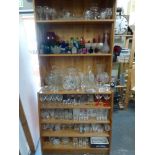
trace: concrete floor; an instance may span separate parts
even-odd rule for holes
[[[135,155],[135,113],[134,106],[130,106],[133,104],[129,104],[129,107],[127,111],[126,110],[122,110],[114,111],[113,116],[113,126],[112,143],[112,150],[110,155]],[[42,155],[40,149],[40,144],[35,154],[36,155]],[[43,155],[48,155],[46,154],[45,154]]]

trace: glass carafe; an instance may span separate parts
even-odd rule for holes
[[[87,72],[85,76],[86,76],[85,79],[85,84],[87,93],[88,92],[95,92],[96,91],[95,80],[95,76],[92,70],[92,66],[88,66]]]

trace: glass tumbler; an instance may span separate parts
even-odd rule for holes
[[[41,6],[36,6],[36,15],[38,20],[42,20],[43,18],[43,7]]]
[[[106,17],[106,13],[107,15],[106,10],[107,9],[101,9],[100,14],[100,19],[105,19]]]
[[[112,8],[106,8],[106,17],[107,19],[111,19],[112,17]]]
[[[73,138],[73,145],[74,147],[78,147],[78,138]]]
[[[50,18],[50,13],[49,15],[50,11],[50,10],[48,6],[45,6],[43,7],[44,11],[44,16],[45,20],[49,20]]]

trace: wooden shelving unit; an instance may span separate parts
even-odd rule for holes
[[[84,92],[80,90],[76,91],[59,91],[55,92],[51,91],[45,91],[41,89],[38,93],[38,107],[39,115],[41,147],[43,154],[44,152],[55,153],[59,153],[63,154],[68,153],[83,153],[106,154],[110,155],[111,146],[112,130],[108,132],[88,132],[80,133],[76,131],[72,130],[63,130],[57,131],[47,130],[43,130],[42,127],[43,124],[63,124],[67,125],[76,124],[95,124],[110,125],[111,130],[112,128],[112,123],[113,101],[113,91],[105,92],[94,92],[90,93],[88,92]],[[92,65],[92,71],[96,74],[96,64],[105,64],[105,70],[110,76],[112,71],[112,58],[114,39],[114,30],[115,18],[116,4],[116,0],[97,0],[94,2],[98,4],[100,8],[112,8],[113,15],[111,19],[98,20],[87,20],[79,18],[75,19],[71,19],[63,20],[65,19],[42,20],[38,20],[36,16],[36,6],[48,6],[57,10],[57,12],[61,12],[63,8],[72,12],[79,17],[83,16],[83,12],[93,3],[93,0],[62,0],[54,0],[50,1],[46,0],[34,0],[35,20],[37,36],[37,40],[38,50],[39,52],[40,45],[46,32],[55,32],[58,36],[62,36],[64,40],[68,40],[72,37],[77,37],[79,38],[83,36],[86,40],[90,40],[98,35],[101,35],[107,31],[109,35],[109,39],[110,53],[101,53],[101,52],[93,54],[38,54],[40,74],[41,87],[45,85],[45,79],[48,74],[51,70],[52,66],[57,66],[63,70],[69,66],[75,67],[79,69],[86,74],[88,65]],[[57,105],[48,103],[44,104],[40,101],[40,95],[48,95],[50,94],[73,95],[101,94],[105,94],[110,95],[111,98],[109,106],[103,106],[102,104],[97,106],[95,105],[95,101],[90,103],[85,103],[77,105]],[[41,110],[49,110],[53,109],[70,109],[68,110],[77,109],[92,109],[99,110],[104,109],[108,110],[108,120],[87,119],[89,120],[67,120],[55,119],[51,118],[47,119],[41,117]],[[109,148],[93,148],[89,145],[84,147],[77,147],[73,146],[73,142],[66,145],[61,144],[57,145],[54,145],[50,142],[46,140],[50,137],[70,137],[68,138],[77,137],[89,137],[108,137],[109,143]]]

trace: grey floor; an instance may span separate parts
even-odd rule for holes
[[[114,111],[113,114],[113,126],[112,143],[112,150],[110,155],[135,155],[135,112],[133,104],[129,104],[129,106],[128,110],[122,110]],[[42,154],[40,150],[40,146],[39,146],[35,154],[36,155],[42,155]],[[43,154],[46,155],[48,154]]]
[[[134,106],[131,104],[130,103],[128,110],[123,110],[115,111],[113,114],[113,125],[112,144],[112,148],[111,155],[135,155],[135,113]]]

